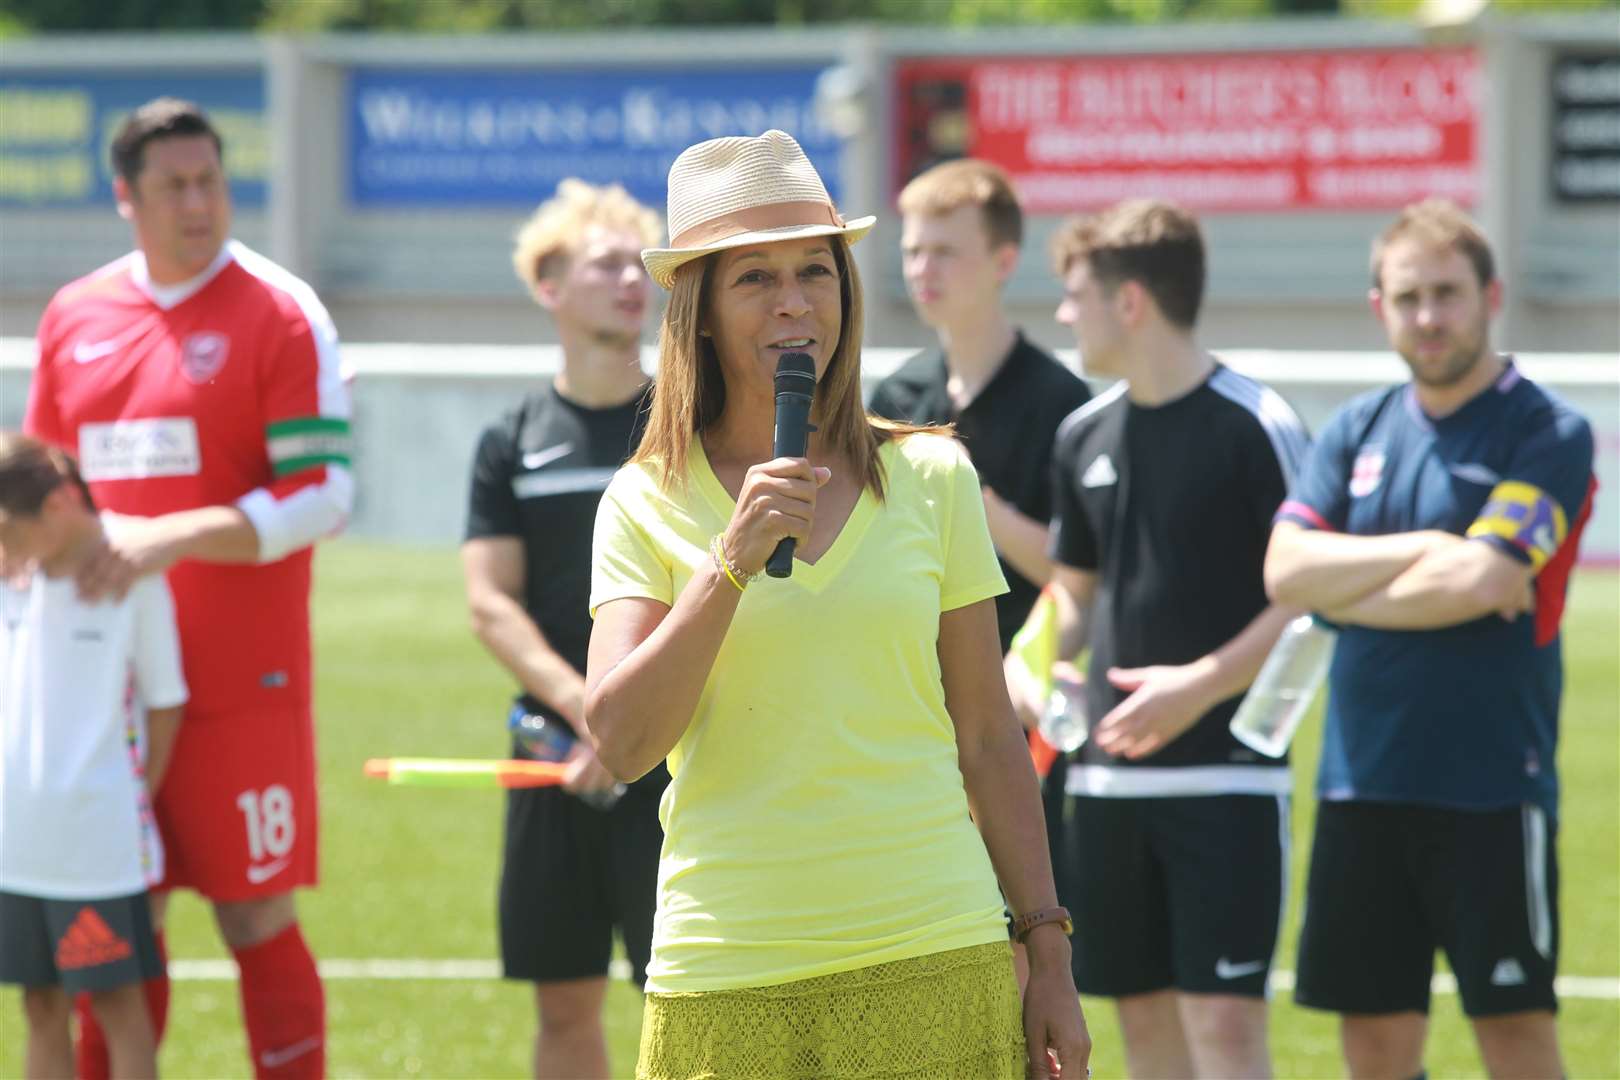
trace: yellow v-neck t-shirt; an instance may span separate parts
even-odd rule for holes
[[[941,679],[937,642],[941,613],[998,595],[1006,589],[987,528],[977,474],[954,439],[918,433],[882,445],[886,499],[865,490],[832,546],[813,565],[795,561],[790,579],[759,578],[745,590],[689,725],[667,759],[672,779],[659,809],[664,832],[648,991],[668,993],[772,985],[1006,939],[1003,904],[986,850],[969,812]],[[638,463],[619,469],[603,497],[596,522],[590,606],[593,613],[612,600],[638,596],[671,605],[698,568],[710,562],[709,539],[727,526],[735,506],[694,439],[684,490],[660,491],[656,464]]]

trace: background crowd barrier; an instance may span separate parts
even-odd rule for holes
[[[357,499],[349,533],[362,537],[417,543],[453,543],[461,539],[473,450],[480,431],[560,366],[560,350],[552,345],[521,346],[346,343],[342,354],[353,394]],[[1586,562],[1620,566],[1620,362],[1603,354],[1534,354],[1517,357],[1522,372],[1563,396],[1593,422],[1597,441],[1598,504],[1582,549]],[[1291,403],[1313,433],[1320,430],[1334,409],[1357,394],[1407,378],[1405,366],[1392,353],[1216,350],[1227,364],[1272,386]],[[0,338],[0,427],[20,424],[33,362],[32,339]],[[870,347],[863,354],[866,391],[916,350]],[[645,347],[643,366],[654,371],[656,354]],[[1060,357],[1073,366],[1075,354],[1059,351]]]

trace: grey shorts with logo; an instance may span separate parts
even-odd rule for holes
[[[61,985],[68,993],[106,991],[160,975],[162,967],[152,926],[147,892],[102,899],[76,900],[48,899],[0,891],[0,982],[30,987]]]

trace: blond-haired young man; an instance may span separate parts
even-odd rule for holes
[[[520,686],[509,720],[517,736],[514,755],[565,758],[573,772],[562,789],[515,790],[508,794],[499,910],[504,974],[536,983],[539,1023],[533,1066],[538,1077],[607,1077],[608,1067],[601,1017],[614,929],[622,935],[637,983],[645,980],[661,837],[656,806],[668,774],[661,767],[621,792],[583,739],[583,679],[590,628],[587,602],[595,509],[608,480],[639,441],[650,384],[638,361],[651,289],[639,253],[662,239],[660,218],[617,186],[599,187],[567,179],[519,230],[513,254],[514,271],[534,299],[553,319],[562,350],[562,370],[482,434],[473,468],[463,567],[473,632]]]

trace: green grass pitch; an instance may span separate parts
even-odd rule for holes
[[[369,756],[495,756],[502,753],[509,681],[481,651],[466,627],[457,558],[451,549],[412,549],[343,541],[323,546],[317,565],[316,612],[323,885],[301,899],[302,921],[316,954],[326,959],[492,959],[495,954],[495,888],[501,808],[498,792],[392,788],[361,778],[361,763]],[[1620,575],[1593,571],[1578,574],[1565,627],[1567,682],[1560,759],[1565,791],[1559,843],[1562,863],[1563,974],[1616,978],[1620,967]],[[531,989],[493,979],[344,979],[327,982],[332,1076],[514,1077],[527,1075],[534,1025]],[[161,1067],[171,1077],[242,1076],[249,1072],[232,981],[177,981]],[[1279,1077],[1342,1076],[1334,1018],[1300,1009],[1280,994],[1272,1013],[1272,1044]],[[1560,1032],[1571,1077],[1620,1077],[1620,1001],[1571,998],[1563,1003]],[[1294,888],[1278,966],[1292,969],[1310,827],[1317,728],[1309,723],[1296,753]],[[1435,1077],[1474,1076],[1483,1073],[1455,996],[1436,996],[1427,1064]],[[192,896],[180,896],[171,912],[169,946],[176,959],[222,958],[206,909]],[[629,985],[618,981],[610,989],[607,1020],[614,1075],[632,1073],[641,999]],[[1118,1028],[1108,1002],[1086,1001],[1098,1077],[1124,1074]],[[15,991],[0,1001],[0,1076],[21,1075],[23,1027]]]

